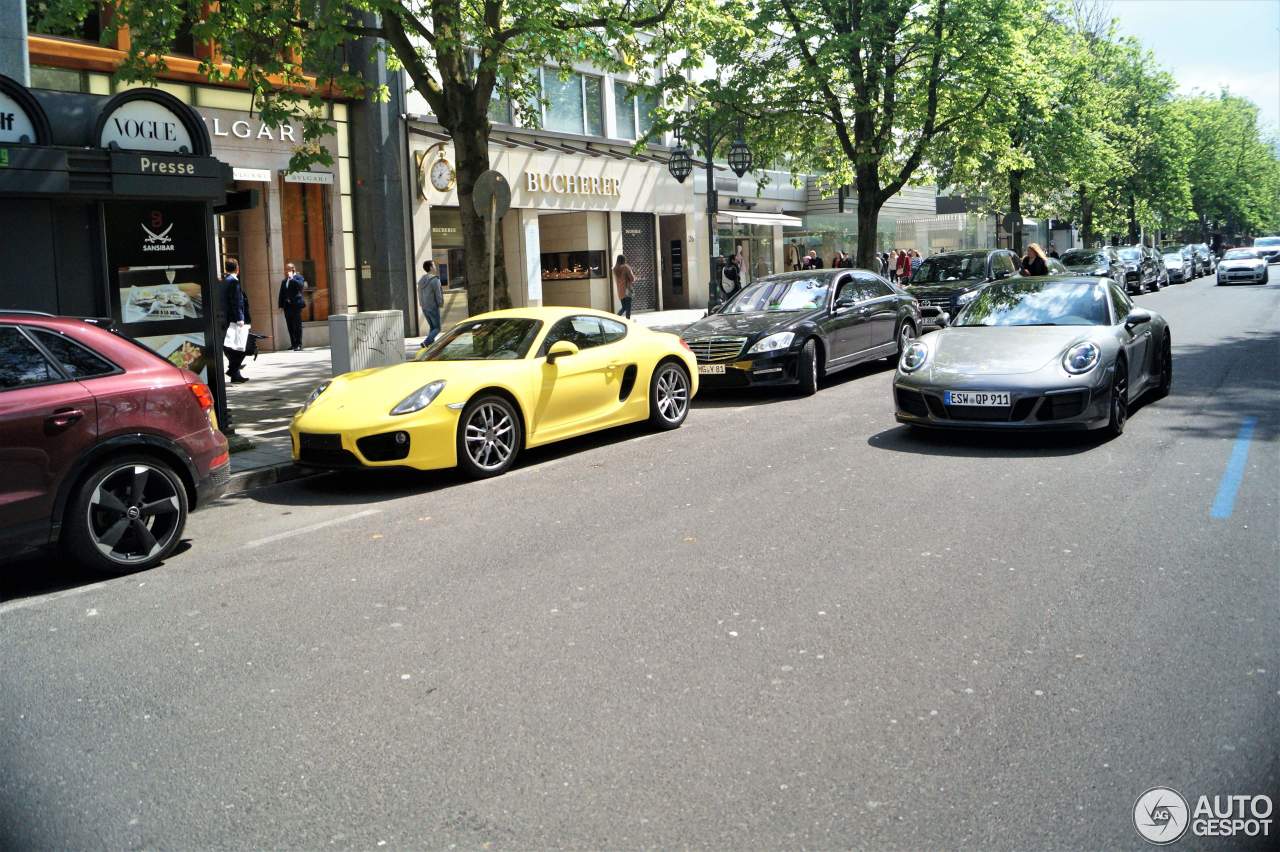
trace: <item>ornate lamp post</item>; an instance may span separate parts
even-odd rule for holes
[[[714,306],[720,301],[716,264],[718,196],[715,186],[713,154],[716,148],[728,135],[728,127],[717,128],[712,120],[708,119],[703,125],[695,127],[700,134],[700,140],[706,177],[709,267],[709,303]],[[679,126],[676,130],[677,144],[667,164],[670,174],[681,184],[693,171],[693,158],[684,141],[684,128]],[[740,120],[734,127],[736,137],[729,149],[728,160],[731,170],[740,178],[751,169],[753,157],[750,149],[742,137],[742,126]]]

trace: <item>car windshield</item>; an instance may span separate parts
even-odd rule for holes
[[[1254,243],[1255,247],[1280,247],[1280,237],[1265,237],[1261,238],[1257,238]]]
[[[1136,247],[1120,248],[1119,253],[1121,257],[1127,260],[1140,260],[1142,257],[1141,249]]]
[[[748,287],[731,299],[720,313],[735,314],[759,312],[787,312],[811,310],[825,306],[831,278],[824,276],[765,280]]]
[[[542,322],[530,319],[506,318],[482,320],[462,323],[417,356],[418,361],[514,360],[524,358],[537,334]]]
[[[911,278],[911,284],[929,284],[970,279],[979,279],[985,277],[986,253],[943,255],[928,258],[922,262]]]
[[[1227,251],[1222,258],[1227,260],[1234,259],[1253,259],[1257,257],[1253,250],[1246,248],[1240,248]]]
[[[1070,266],[1075,265],[1079,266],[1107,264],[1108,260],[1106,253],[1090,250],[1071,250],[1062,255],[1061,260],[1062,264]]]
[[[1105,325],[1110,323],[1105,286],[1085,281],[1039,281],[1009,282],[986,286],[962,311],[954,322],[955,326]]]
[[[1167,261],[1180,262],[1183,258],[1181,252],[1175,250],[1173,251],[1167,251],[1163,254],[1163,258]]]

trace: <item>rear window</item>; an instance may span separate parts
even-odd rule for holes
[[[19,329],[13,326],[0,326],[0,390],[19,388],[59,381],[63,378],[31,341],[26,338]]]
[[[73,379],[81,379],[107,375],[117,372],[116,366],[77,342],[61,334],[44,329],[29,329],[35,337]]]

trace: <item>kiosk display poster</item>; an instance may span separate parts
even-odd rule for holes
[[[209,337],[215,333],[214,299],[207,265],[208,207],[200,203],[156,201],[152,202],[111,202],[103,204],[113,317],[123,332],[178,366],[196,373],[208,382],[208,365],[215,360]]]

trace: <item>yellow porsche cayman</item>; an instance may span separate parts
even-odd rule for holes
[[[496,476],[510,468],[521,450],[615,426],[647,420],[657,429],[675,429],[683,423],[698,385],[696,360],[679,336],[649,330],[606,313],[587,309],[550,307],[498,311],[470,317],[404,364],[341,375],[319,386],[290,423],[294,459],[303,464],[321,467],[409,467],[424,470],[458,466],[474,477]]]

